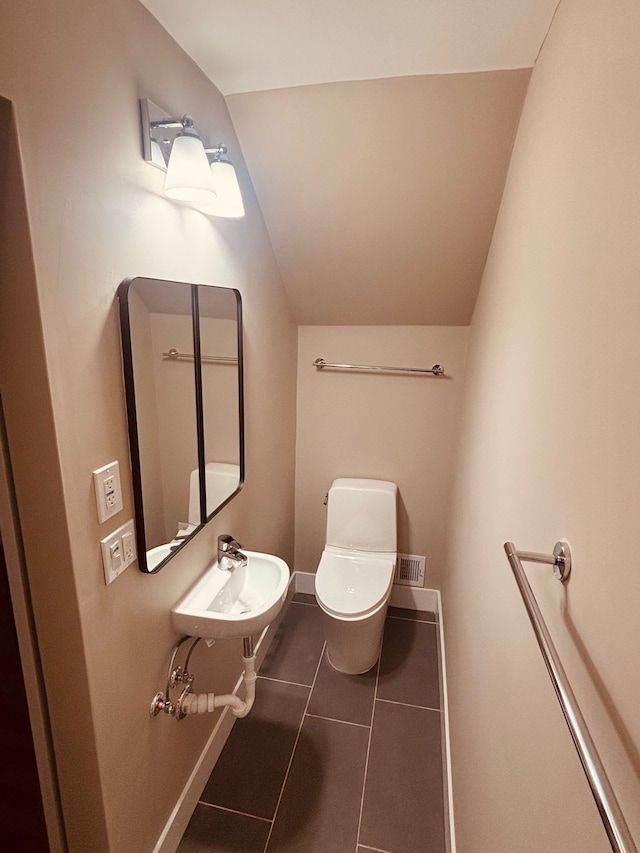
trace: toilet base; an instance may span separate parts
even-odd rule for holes
[[[370,670],[376,663],[380,655],[384,626],[388,604],[388,598],[377,610],[361,619],[352,620],[326,613],[321,607],[327,642],[327,652],[330,664],[336,671],[346,674],[362,674]]]
[[[329,651],[327,649],[327,658],[329,663],[334,670],[342,674],[351,675],[356,675],[365,674],[375,667],[379,658],[381,649],[379,649],[377,654],[371,666],[366,669],[361,670],[359,669],[353,671],[349,669],[344,669],[339,667],[334,664],[331,658]]]

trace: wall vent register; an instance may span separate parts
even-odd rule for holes
[[[394,583],[417,587],[424,587],[425,583],[425,576],[426,556],[398,554],[397,564],[394,579]]]

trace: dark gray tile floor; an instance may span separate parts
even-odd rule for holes
[[[236,722],[180,844],[178,853],[427,853],[445,853],[444,787],[442,766],[441,719],[436,619],[433,613],[389,608],[380,661],[370,672],[359,676],[345,676],[333,670],[327,660],[320,611],[313,596],[297,594],[287,607],[259,673],[254,707],[247,717]]]

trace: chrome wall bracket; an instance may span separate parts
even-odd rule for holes
[[[570,574],[572,566],[572,559],[570,547],[568,543],[563,541],[559,541],[554,545],[553,555],[542,554],[534,552],[520,551],[516,549],[514,544],[510,542],[505,543],[504,548],[510,563],[515,557],[521,561],[553,565],[553,572],[555,577],[562,582],[566,582]]]
[[[553,571],[555,577],[563,582],[567,580],[570,574],[572,565],[572,558],[569,543],[558,541],[554,547],[553,555],[555,559]]]
[[[192,691],[194,677],[189,668],[190,658],[200,639],[187,636],[183,636],[173,650],[169,664],[165,692],[157,692],[150,703],[149,714],[152,718],[162,713],[172,716],[178,720],[183,719],[186,714],[183,709],[184,698]],[[176,658],[182,645],[191,639],[191,644],[183,666],[176,665]],[[185,684],[176,703],[171,701],[171,690],[176,688],[177,684]]]

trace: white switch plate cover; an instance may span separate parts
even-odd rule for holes
[[[122,493],[120,479],[119,462],[115,461],[93,471],[93,478],[97,510],[99,522],[103,523],[123,509]]]
[[[110,535],[101,540],[101,547],[105,579],[105,583],[109,584],[119,576],[137,557],[134,524],[133,520],[129,520]]]

